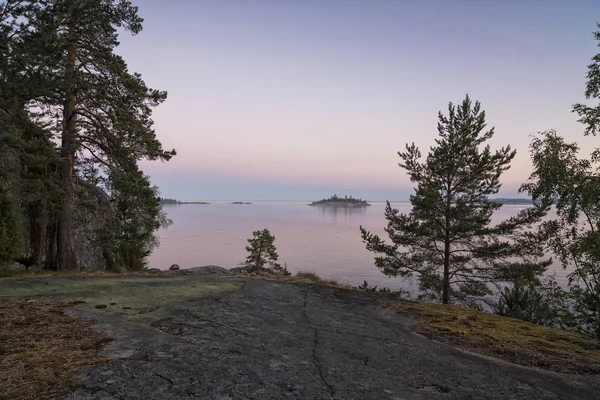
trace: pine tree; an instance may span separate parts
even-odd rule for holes
[[[274,243],[275,239],[275,236],[271,234],[268,229],[264,229],[261,231],[254,231],[252,239],[248,239],[249,246],[245,247],[249,254],[246,260],[247,263],[252,265],[257,269],[264,269],[265,267],[269,267],[274,270],[278,271],[282,269],[281,265],[277,263],[278,257]]]
[[[0,163],[0,185],[8,189],[14,198],[18,198],[21,208],[20,212],[25,218],[25,223],[28,247],[24,248],[20,261],[28,265],[43,261],[48,257],[47,231],[57,205],[57,189],[55,171],[58,158],[47,121],[39,120],[35,110],[42,100],[51,95],[54,77],[49,72],[48,65],[53,56],[58,59],[45,35],[33,26],[32,17],[43,8],[44,0],[8,0],[0,3],[0,117],[0,150],[5,158],[4,163]]]
[[[361,226],[362,238],[368,250],[376,253],[375,264],[387,276],[417,277],[422,298],[445,303],[457,302],[465,305],[476,306],[477,300],[491,293],[490,284],[520,279],[535,280],[549,266],[550,260],[542,260],[541,235],[526,231],[526,227],[540,220],[548,210],[547,205],[535,205],[520,212],[514,217],[495,225],[491,224],[492,215],[503,205],[488,199],[500,190],[500,177],[508,168],[516,153],[508,146],[494,152],[486,143],[494,134],[494,128],[486,130],[485,114],[479,102],[472,103],[468,95],[457,108],[450,102],[447,116],[439,113],[438,136],[425,161],[420,161],[421,153],[414,143],[406,146],[406,152],[398,153],[402,161],[399,165],[406,170],[412,182],[416,184],[415,193],[409,197],[412,208],[409,214],[402,214],[387,203],[385,214],[388,224],[386,230],[393,244],[387,244],[378,236],[367,231]]]
[[[130,73],[124,60],[114,52],[118,44],[118,30],[123,29],[135,34],[141,32],[143,20],[138,16],[137,7],[125,0],[55,0],[44,3],[35,13],[35,29],[44,40],[52,55],[44,60],[46,68],[52,72],[55,92],[43,99],[46,112],[40,119],[51,120],[58,114],[62,120],[55,132],[60,139],[60,155],[61,159],[60,176],[62,193],[57,221],[58,268],[69,269],[78,267],[72,242],[74,225],[74,210],[79,178],[84,175],[99,182],[116,174],[129,173],[135,178],[137,172],[137,161],[143,158],[168,160],[174,155],[175,151],[165,151],[155,136],[151,116],[152,108],[166,100],[166,92],[148,88],[139,74]]]
[[[164,213],[158,196],[156,187],[151,186],[149,178],[139,171],[135,174],[129,173],[116,173],[112,175],[110,192],[114,210],[114,215],[98,233],[97,238],[103,251],[104,258],[110,270],[129,270],[138,271],[147,268],[147,259],[159,242],[153,233],[160,228],[164,228],[171,224]]]

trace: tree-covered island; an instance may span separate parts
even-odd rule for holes
[[[348,196],[340,197],[335,194],[329,198],[324,199],[310,203],[309,206],[332,207],[365,207],[372,206],[367,201],[359,198],[355,198],[352,196]]]
[[[207,202],[195,201],[182,201],[174,199],[168,198],[160,198],[160,201],[162,205],[173,205],[194,204],[211,204]]]

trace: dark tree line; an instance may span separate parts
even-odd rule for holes
[[[86,231],[86,240],[97,246],[107,267],[138,269],[144,267],[145,259],[156,243],[153,232],[166,222],[156,190],[138,166],[139,159],[169,160],[176,152],[164,150],[153,129],[152,110],[166,99],[166,92],[148,88],[139,74],[129,71],[125,60],[115,53],[119,32],[140,33],[143,21],[136,7],[126,0],[0,0],[0,148],[3,158],[0,185],[8,202],[18,208],[25,246],[18,251],[20,260],[29,264],[40,263],[55,269],[78,269],[86,266],[81,262],[86,250],[75,248],[80,231]],[[88,224],[94,229],[83,229]]]
[[[355,204],[365,204],[368,202],[367,201],[360,198],[354,198],[351,194],[350,196],[346,195],[343,197],[341,197],[336,194],[334,194],[334,195],[328,198],[313,202],[313,204],[323,204],[341,202]]]

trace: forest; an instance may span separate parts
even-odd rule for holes
[[[0,262],[18,262],[26,266],[58,270],[92,269],[139,270],[145,267],[147,258],[157,243],[154,232],[169,223],[161,207],[157,189],[138,166],[140,159],[169,161],[176,154],[174,150],[164,149],[154,132],[152,110],[166,100],[167,92],[146,86],[140,74],[129,70],[126,61],[115,52],[120,32],[136,35],[141,31],[143,22],[136,7],[127,1],[33,0],[8,0],[0,2],[0,160]]]

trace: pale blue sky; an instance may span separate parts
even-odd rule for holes
[[[437,112],[450,102],[460,102],[466,93],[483,104],[490,126],[497,127],[493,145],[512,144],[519,152],[511,170],[505,174],[503,195],[512,196],[531,170],[527,150],[530,134],[552,128],[588,148],[600,139],[585,138],[570,105],[583,99],[586,68],[597,49],[591,33],[600,19],[600,1],[534,0],[358,1],[146,0],[136,2],[145,21],[143,33],[134,37],[122,35],[120,51],[133,71],[141,72],[149,85],[169,91],[169,99],[155,111],[157,134],[167,148],[177,148],[178,156],[169,163],[143,163],[143,167],[166,196],[189,200],[312,200],[336,193],[360,196],[373,200],[406,199],[412,188],[399,166],[397,152],[413,140],[426,151],[436,135]]]

